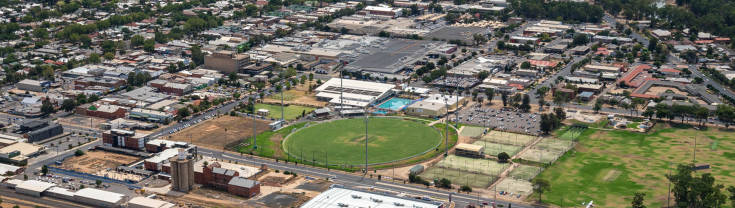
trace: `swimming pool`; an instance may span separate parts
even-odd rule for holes
[[[406,107],[406,105],[407,105],[413,101],[409,99],[399,98],[392,98],[387,101],[381,104],[376,108],[381,109],[386,109],[394,111],[400,110]]]
[[[381,110],[375,110],[377,111],[373,111],[372,114],[377,114],[375,115],[380,114],[384,114],[384,115],[388,113],[387,111]]]

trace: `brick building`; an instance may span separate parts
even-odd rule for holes
[[[126,85],[126,81],[124,79],[114,78],[106,78],[86,77],[88,78],[84,78],[77,80],[75,80],[74,86],[75,90],[82,90],[92,86],[100,86],[109,88],[113,88],[122,87]]]
[[[76,107],[76,113],[80,115],[90,116],[95,117],[113,120],[114,119],[125,118],[127,110],[126,109],[115,105],[85,104]]]
[[[144,148],[145,138],[149,134],[144,134],[134,131],[118,129],[113,129],[107,131],[103,133],[103,145],[105,146],[121,148],[133,149],[140,150]]]
[[[228,189],[228,185],[230,181],[234,177],[239,177],[239,172],[232,170],[221,168],[221,165],[216,162],[207,166],[203,167],[203,172],[200,174],[195,173],[195,179],[196,183],[205,185],[219,189]]]
[[[261,184],[257,181],[241,177],[233,177],[228,184],[228,192],[235,195],[249,198],[258,195],[260,192],[260,188]]]
[[[209,69],[217,70],[223,72],[224,74],[228,74],[233,71],[236,72],[240,71],[244,69],[251,64],[249,55],[241,55],[236,53],[232,51],[218,51],[213,54],[205,56],[204,68]]]

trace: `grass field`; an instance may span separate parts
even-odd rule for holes
[[[449,155],[436,164],[436,166],[445,167],[451,169],[460,170],[478,173],[487,174],[498,174],[503,171],[509,167],[509,163],[500,163],[496,161],[488,159],[471,158],[458,156],[454,155]]]
[[[253,151],[254,143],[254,139],[251,137],[241,143],[240,146],[236,147],[238,152],[251,154],[262,156],[264,157],[277,158],[284,160],[290,159],[283,150],[281,145],[284,138],[288,135],[295,129],[304,127],[308,123],[296,123],[298,124],[291,125],[274,132],[275,131],[269,131],[263,132],[257,135],[258,140],[257,143],[258,148]]]
[[[307,114],[314,110],[316,108],[294,105],[291,105],[283,107],[285,112],[283,116],[285,120],[289,120],[294,119],[301,115],[305,112]],[[265,109],[270,110],[270,114],[265,117],[280,119],[281,117],[281,105],[256,104],[255,107],[256,111],[260,109]]]
[[[345,119],[314,125],[291,134],[284,144],[284,149],[293,155],[309,161],[314,160],[318,163],[336,164],[357,165],[364,164],[365,160],[365,124],[363,119]],[[442,142],[439,132],[424,124],[412,121],[386,118],[371,118],[369,124],[368,145],[369,163],[373,164],[405,159],[432,149]]]
[[[425,180],[432,181],[435,179],[440,180],[443,178],[447,178],[455,185],[467,185],[474,188],[485,188],[492,184],[497,178],[492,175],[469,173],[435,166],[428,169],[419,175],[419,176]]]
[[[513,169],[513,170],[508,176],[515,179],[526,180],[532,180],[536,173],[537,173],[543,170],[542,168],[534,166],[526,165],[519,165],[518,167]]]
[[[498,156],[496,155],[502,152],[505,152],[511,156],[511,157],[518,153],[518,152],[522,150],[522,147],[513,145],[508,145],[500,144],[484,141],[477,141],[472,144],[475,145],[484,146],[485,148],[485,154],[493,156]]]
[[[477,136],[478,135],[482,135],[484,132],[485,128],[480,127],[468,126],[464,126],[462,129],[461,133],[460,131],[460,136],[469,137]]]
[[[524,146],[537,138],[537,137],[526,135],[496,131],[491,131],[484,136],[479,140],[482,140],[497,143],[513,145],[520,146]]]
[[[692,162],[695,130],[691,126],[684,124],[659,122],[648,134],[617,130],[609,131],[589,129],[581,135],[574,155],[570,152],[561,157],[555,164],[549,167],[537,177],[549,180],[553,190],[543,193],[544,202],[559,205],[561,196],[564,196],[564,205],[593,200],[598,207],[609,207],[618,208],[629,207],[634,193],[646,193],[644,204],[648,207],[661,207],[666,206],[668,183],[665,175],[669,173],[669,163],[680,164],[688,164]],[[696,171],[696,174],[711,173],[717,183],[726,186],[735,185],[735,166],[731,165],[735,157],[735,132],[731,129],[705,128],[698,132],[696,144],[697,148],[696,163],[709,163],[712,169]],[[711,145],[717,141],[717,150],[712,150]]]

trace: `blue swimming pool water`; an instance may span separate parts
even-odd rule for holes
[[[403,108],[413,100],[401,98],[391,98],[391,99],[383,103],[378,106],[378,109],[388,109],[394,111],[395,111],[399,110]]]

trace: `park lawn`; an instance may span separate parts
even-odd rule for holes
[[[281,146],[282,145],[281,141],[295,129],[304,127],[304,126],[309,123],[303,122],[288,126],[277,131],[267,131],[257,135],[258,141],[258,149],[253,150],[254,145],[254,141],[253,137],[250,137],[244,141],[242,145],[237,147],[237,151],[244,154],[251,154],[266,157],[272,158],[287,159],[288,157],[283,150]]]
[[[302,115],[302,113],[308,114],[316,108],[294,105],[290,105],[284,107],[285,114],[283,115],[285,120],[291,120],[296,118]],[[256,111],[260,109],[266,109],[270,111],[270,115],[265,116],[269,118],[281,119],[281,106],[276,105],[262,104],[256,104],[255,107]]]
[[[638,127],[640,124],[641,123],[633,122],[631,123],[630,123],[626,125],[627,127],[628,128],[633,129],[637,129],[640,127]]]
[[[365,126],[364,119],[347,119],[317,124],[292,134],[284,143],[284,149],[293,155],[312,162],[324,163],[328,160],[329,164],[359,165],[365,163]],[[369,163],[373,164],[394,161],[418,155],[433,149],[442,142],[440,133],[425,124],[413,121],[387,118],[370,118],[368,128]]]
[[[634,193],[646,193],[645,205],[649,207],[661,207],[666,203],[668,182],[665,176],[669,170],[669,163],[680,164],[687,164],[692,162],[693,147],[695,130],[688,125],[672,124],[661,122],[648,134],[617,130],[611,131],[588,129],[579,138],[579,143],[575,148],[576,154],[572,155],[573,151],[569,151],[537,177],[550,181],[552,190],[543,193],[544,203],[559,205],[563,196],[565,205],[576,204],[593,200],[600,207],[629,207]],[[716,183],[721,183],[726,186],[735,185],[735,176],[729,173],[735,172],[735,166],[729,165],[735,156],[732,152],[735,148],[735,135],[732,130],[711,128],[698,132],[697,141],[697,163],[708,163],[713,167],[708,170],[699,170],[697,174],[710,173],[717,179]],[[718,150],[711,150],[711,143],[718,141]],[[536,200],[539,196],[534,194],[529,200]]]

